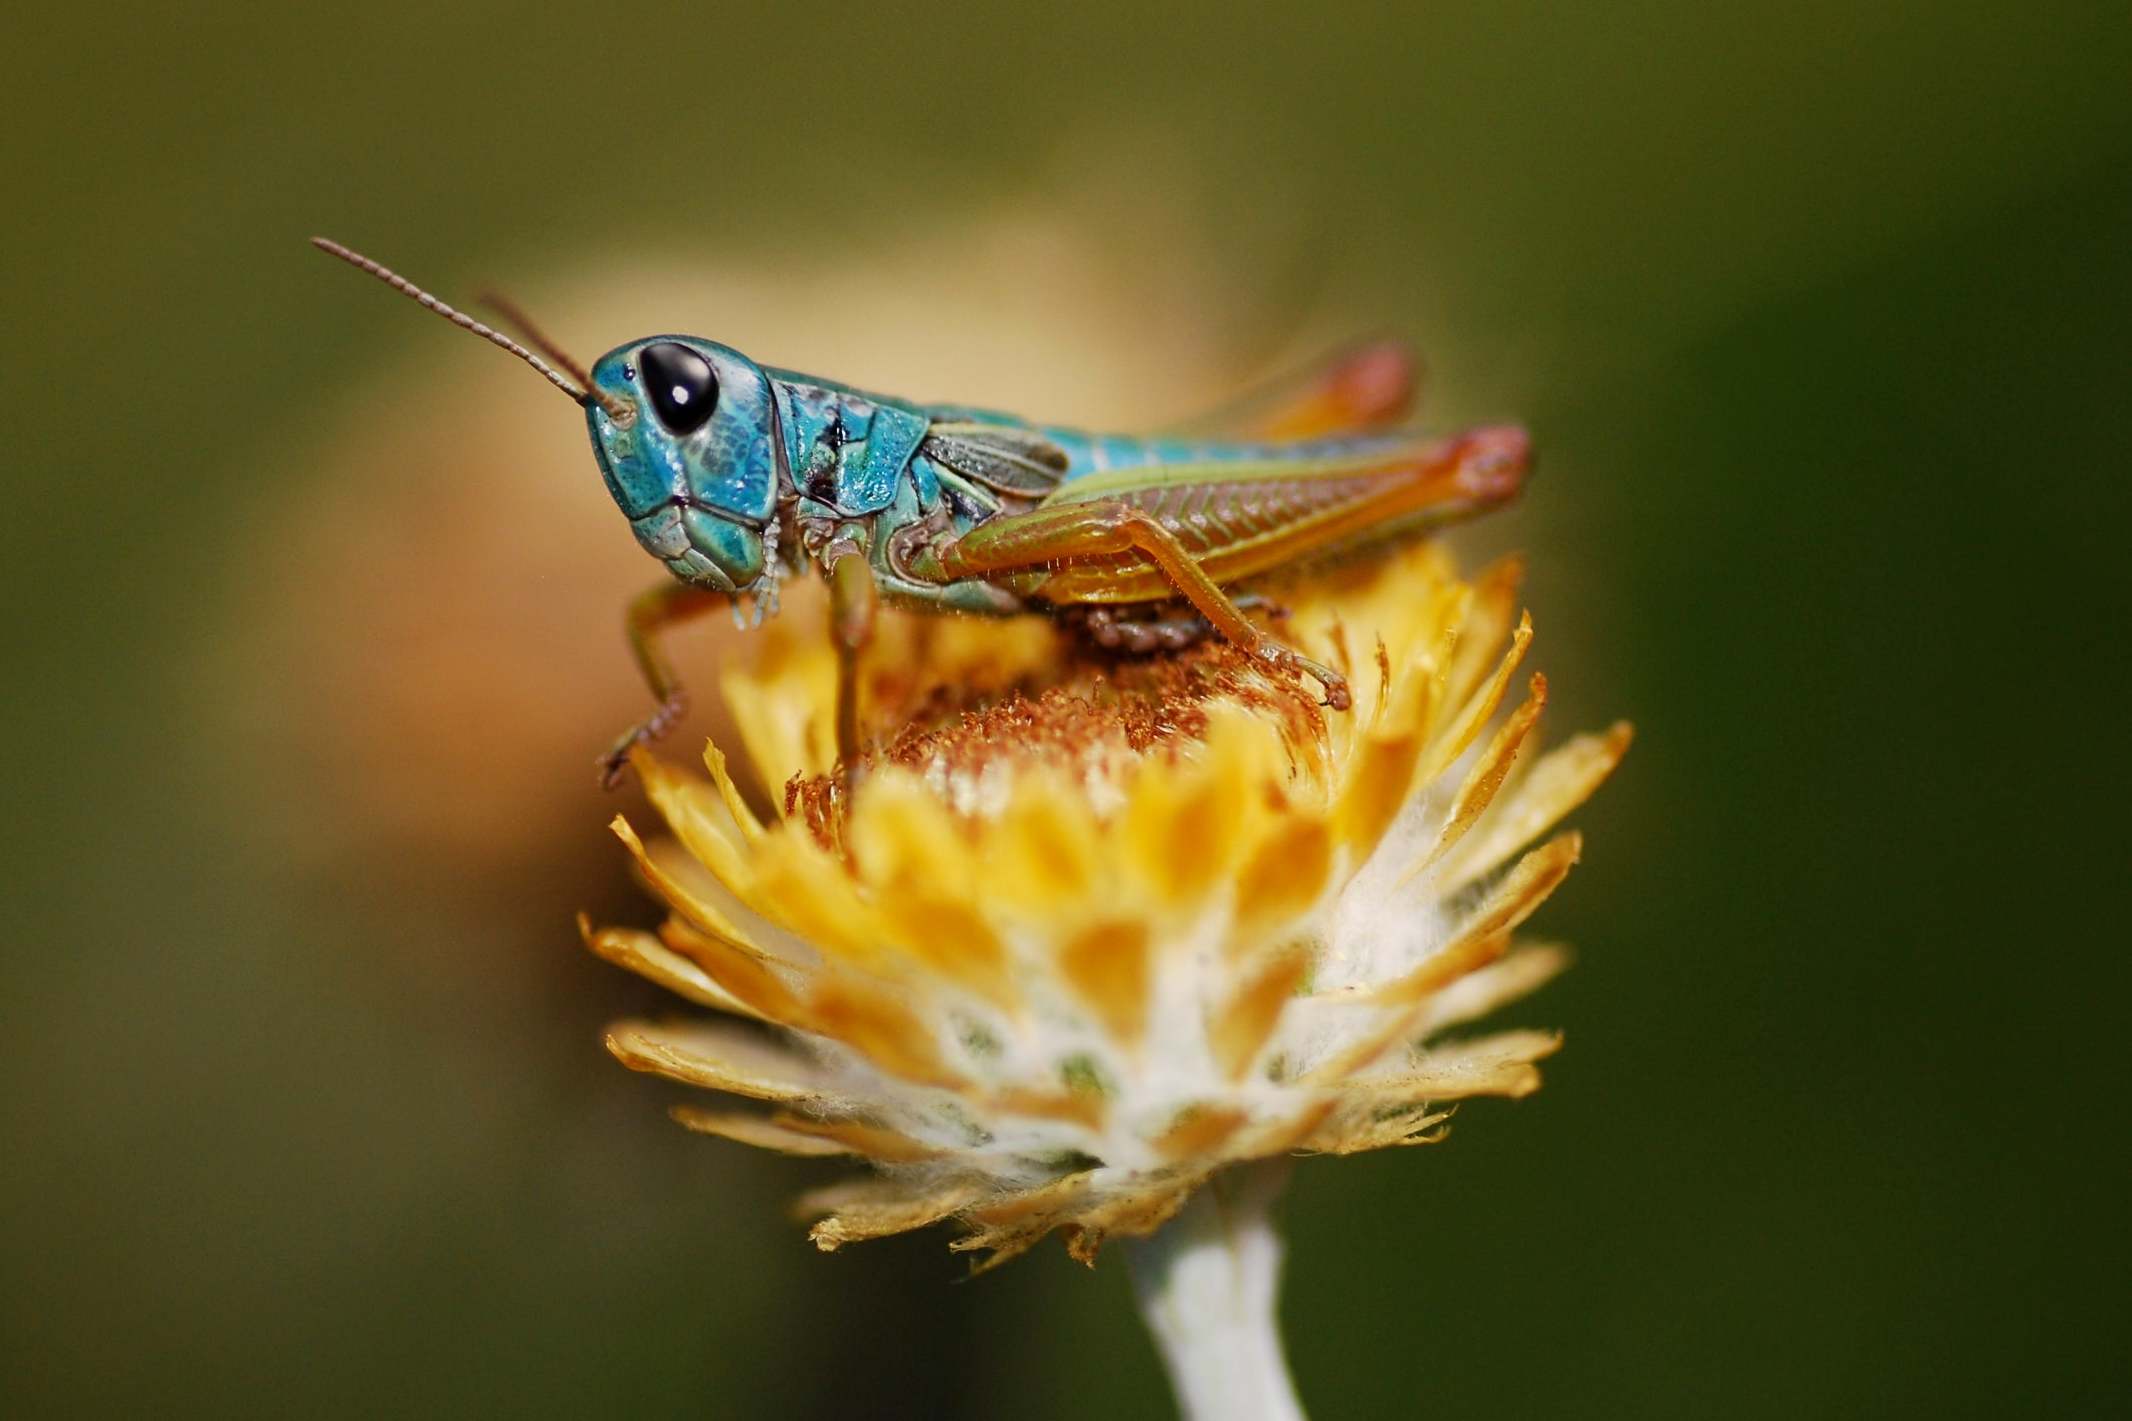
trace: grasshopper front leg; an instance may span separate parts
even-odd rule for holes
[[[1351,701],[1345,677],[1266,636],[1244,613],[1169,530],[1147,511],[1123,502],[1093,501],[1046,506],[989,521],[931,550],[925,571],[949,581],[1036,569],[1048,564],[1138,556],[1153,564],[1210,625],[1259,662],[1284,675],[1307,674],[1322,686],[1327,707],[1346,711]]]
[[[662,738],[686,713],[689,698],[659,640],[667,629],[728,601],[726,593],[669,580],[649,588],[630,601],[626,614],[627,638],[636,663],[657,704],[652,715],[623,734],[599,760],[602,786],[610,791],[618,784],[632,747]]]

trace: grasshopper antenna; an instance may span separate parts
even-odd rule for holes
[[[312,245],[372,275],[437,314],[523,360],[580,405],[599,404],[618,424],[633,421],[636,412],[630,401],[593,389],[588,373],[527,326],[539,346],[569,370],[568,375],[493,328],[460,311],[377,262],[325,237],[312,237]]]
[[[549,361],[590,390],[592,383],[589,374],[582,365],[561,348],[559,344],[512,299],[493,288],[482,290],[475,298],[476,304],[491,309],[505,325],[512,327],[525,342],[542,353]]]

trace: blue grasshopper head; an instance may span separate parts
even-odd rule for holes
[[[516,356],[586,409],[591,436],[607,487],[643,545],[683,580],[732,593],[759,587],[773,574],[778,478],[772,439],[774,419],[770,385],[761,367],[726,346],[686,336],[656,336],[614,349],[587,372],[502,297],[487,298],[547,359],[482,322],[454,308],[381,264],[330,239],[315,237],[312,244],[387,284],[445,319]]]
[[[585,402],[589,430],[606,485],[643,546],[683,580],[725,591],[745,591],[768,575],[775,534],[769,534],[777,497],[771,388],[762,368],[731,348],[694,337],[665,335],[632,342],[603,355],[590,370],[593,397]]]

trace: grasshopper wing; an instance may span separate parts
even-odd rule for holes
[[[1418,398],[1422,369],[1416,353],[1403,341],[1382,337],[1349,345],[1308,366],[1293,371],[1202,417],[1173,425],[1163,432],[1180,437],[1225,437],[1283,441],[1383,431],[1400,425]]]
[[[1034,429],[974,422],[938,422],[932,425],[918,451],[950,471],[1004,494],[1040,499],[1057,487],[1069,469],[1068,452]]]

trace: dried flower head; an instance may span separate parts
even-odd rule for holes
[[[958,1218],[989,1267],[1061,1229],[1074,1256],[1090,1260],[1106,1237],[1154,1231],[1224,1165],[1299,1152],[1341,1153],[1441,1139],[1454,1101],[1531,1092],[1557,1035],[1527,1030],[1444,1036],[1555,974],[1564,952],[1513,936],[1579,857],[1575,833],[1538,841],[1606,776],[1628,745],[1625,725],[1539,753],[1532,734],[1547,692],[1536,674],[1522,703],[1500,716],[1531,639],[1512,564],[1462,583],[1437,548],[1420,546],[1286,589],[1282,636],[1351,678],[1355,709],[1336,715],[1216,641],[1158,659],[1107,659],[1049,622],[889,618],[870,658],[865,696],[882,742],[848,799],[833,771],[834,662],[815,621],[792,608],[723,679],[748,755],[781,804],[767,822],[751,810],[713,745],[705,782],[639,752],[635,768],[672,837],[647,842],[621,817],[614,827],[670,914],[656,932],[587,928],[592,948],[717,1014],[683,1022],[617,1024],[608,1045],[628,1066],[761,1103],[676,1110],[689,1128],[792,1154],[862,1156],[878,1170],[802,1200],[821,1248]]]

